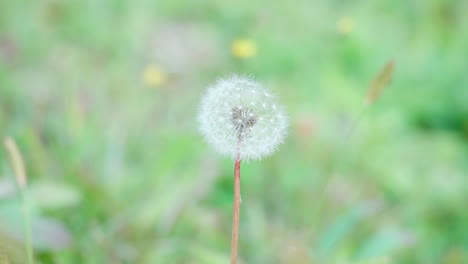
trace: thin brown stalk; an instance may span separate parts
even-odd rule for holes
[[[234,189],[233,212],[232,234],[231,249],[231,264],[236,264],[237,262],[238,247],[239,227],[240,205],[240,167],[241,162],[239,157],[235,160],[234,173]]]

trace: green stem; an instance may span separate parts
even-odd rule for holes
[[[23,204],[24,224],[25,239],[28,264],[34,264],[34,262],[32,240],[31,221],[30,206],[28,194],[26,188],[24,188],[21,192],[22,199]]]
[[[334,175],[335,176],[341,162],[347,151],[341,151],[338,157],[335,161],[332,166],[331,172],[325,180],[323,191],[319,195],[317,201],[317,205],[312,215],[312,219],[316,218],[318,213],[322,208],[324,199],[332,179]],[[352,122],[343,139],[343,145],[344,145],[351,141],[352,137],[360,123],[367,109],[368,104],[364,103],[358,113],[359,113],[353,122]]]

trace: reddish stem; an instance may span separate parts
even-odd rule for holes
[[[239,226],[240,204],[240,164],[241,162],[238,156],[235,162],[234,175],[234,190],[233,213],[232,235],[231,248],[231,264],[236,264],[237,262],[238,243],[239,231]]]

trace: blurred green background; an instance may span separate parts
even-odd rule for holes
[[[37,263],[228,263],[230,250],[233,162],[213,152],[198,133],[196,115],[201,94],[215,79],[235,73],[251,75],[274,91],[287,107],[291,122],[288,139],[273,156],[243,165],[240,252],[241,263],[368,263],[468,263],[468,15],[468,1],[447,0],[323,1],[238,1],[216,0],[198,1],[150,0],[133,1],[53,0],[29,1],[2,0],[0,4],[0,137],[10,136],[16,141],[25,161],[29,181],[34,245]],[[12,168],[3,147],[0,153],[0,263],[25,263],[21,205]],[[390,58],[397,63],[392,81],[378,101],[361,114],[361,105],[370,83]],[[346,133],[360,120],[350,138]]]

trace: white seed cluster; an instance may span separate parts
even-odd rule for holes
[[[277,102],[277,98],[274,96],[259,83],[243,77],[233,77],[226,79],[222,79],[208,89],[201,102],[198,118],[200,129],[207,142],[214,147],[217,151],[234,159],[238,157],[243,160],[258,159],[271,154],[276,150],[279,145],[283,142],[288,124],[284,109]]]

